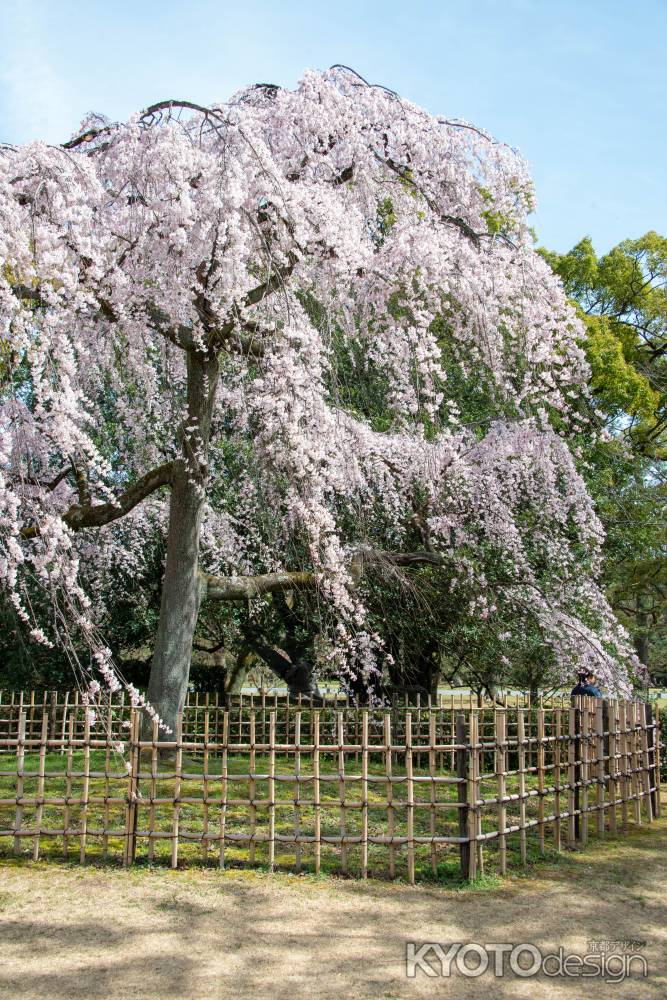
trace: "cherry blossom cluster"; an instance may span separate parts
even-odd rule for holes
[[[422,495],[429,553],[440,560],[445,586],[474,581],[477,594],[469,613],[484,618],[494,615],[494,593],[537,616],[564,675],[576,662],[591,662],[613,690],[627,690],[631,651],[598,586],[602,530],[573,459],[570,442],[582,428],[578,405],[589,375],[580,343],[583,332],[556,278],[533,250],[526,218],[535,201],[526,165],[515,152],[471,125],[440,119],[339,67],[324,73],[307,72],[295,91],[263,86],[240,91],[227,104],[204,109],[168,101],[119,125],[94,117],[62,148],[33,143],[0,153],[0,584],[37,641],[60,642],[71,629],[90,640],[91,661],[78,667],[113,688],[120,682],[95,623],[103,619],[108,580],[139,573],[149,540],[164,536],[170,496],[164,482],[101,526],[85,522],[86,512],[110,504],[157,467],[185,456],[192,488],[202,501],[201,561],[210,572],[244,575],[305,567],[319,574],[322,598],[332,611],[331,660],[368,677],[382,667],[382,637],[367,630],[363,594],[350,563],[364,545],[397,552],[409,545],[415,493]],[[216,360],[219,370],[210,430],[188,419],[188,353]],[[450,366],[481,386],[493,410],[483,427],[465,427]],[[383,422],[357,406],[338,376],[344,357],[353,379],[372,382]],[[39,615],[33,596],[38,589],[51,613]]]

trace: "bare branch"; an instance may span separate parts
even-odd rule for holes
[[[48,482],[42,482],[34,476],[29,475],[18,477],[16,481],[42,488],[48,492],[52,492],[65,478],[72,473],[72,465],[67,465],[58,472],[53,479]]]

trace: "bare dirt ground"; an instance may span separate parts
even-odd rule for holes
[[[45,1000],[206,1000],[253,997],[263,1000],[411,1000],[414,996],[465,999],[472,996],[532,998],[667,998],[667,818],[621,838],[591,845],[585,852],[565,853],[558,864],[541,863],[524,876],[509,876],[500,887],[468,891],[290,875],[194,869],[179,871],[70,866],[56,863],[0,862],[0,996],[20,1000],[39,997]],[[406,942],[532,942],[547,953],[560,948],[584,956],[589,940],[644,940],[649,976],[609,984],[600,978],[494,977],[492,966],[478,978],[466,978],[454,966],[451,978],[406,977]]]

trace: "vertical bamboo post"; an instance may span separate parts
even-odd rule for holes
[[[29,706],[29,715],[27,729],[27,736],[30,741],[33,737],[33,733],[35,713],[35,692],[33,688],[30,693]]]
[[[243,734],[243,694],[241,690],[239,693],[238,716],[238,738],[237,742],[241,744],[245,742]],[[233,733],[232,735],[232,742],[233,740]]]
[[[507,869],[506,836],[506,779],[507,763],[506,740],[506,716],[504,711],[496,708],[494,712],[494,740],[495,768],[497,784],[497,808],[499,859],[499,866],[501,874],[505,874]]]
[[[132,830],[131,852],[130,863],[135,863],[137,844],[137,833],[140,804],[140,797],[141,745],[142,714],[139,710],[135,710],[135,720],[133,741],[131,766],[134,777],[134,804]]]
[[[582,698],[581,696],[575,696],[573,700],[574,702],[574,720],[575,726],[573,734],[574,744],[574,823],[575,839],[579,841],[580,833],[580,816],[581,780],[581,742]]]
[[[405,756],[406,778],[407,851],[408,882],[413,885],[415,881],[415,853],[414,830],[414,790],[413,767],[412,730],[412,713],[407,711],[405,722]]]
[[[621,804],[621,820],[623,833],[626,833],[628,829],[628,789],[629,785],[628,766],[628,751],[627,718],[626,712],[627,704],[624,700],[619,703],[619,737]]]
[[[580,844],[586,846],[588,839],[589,788],[589,744],[588,740],[589,734],[589,699],[585,698],[580,714],[581,777],[582,792],[581,801]]]
[[[202,810],[203,814],[202,845],[202,863],[206,864],[208,860],[209,846],[209,746],[210,732],[209,728],[210,722],[209,693],[206,692],[203,716],[204,720],[204,726],[203,737],[204,741],[203,750],[203,797]]]
[[[256,855],[256,842],[257,816],[256,793],[256,720],[254,711],[251,711],[249,719],[249,779],[248,788],[250,823],[250,833],[251,837],[248,848],[248,858],[251,865],[255,865]],[[244,742],[242,735],[238,738],[240,743]]]
[[[149,821],[148,860],[150,864],[154,861],[155,851],[155,829],[157,788],[158,762],[158,721],[153,717],[151,727],[151,756],[149,804]]]
[[[525,722],[525,710],[517,707],[517,760],[518,780],[519,814],[520,857],[523,866],[527,864],[526,841],[526,786],[525,782],[526,772],[526,745]]]
[[[635,822],[638,826],[642,825],[641,808],[641,796],[639,752],[638,711],[638,706],[637,702],[630,702],[629,707],[629,730],[630,746],[631,784]]]
[[[567,841],[568,847],[575,847],[577,840],[577,818],[575,814],[577,807],[576,785],[577,781],[577,766],[576,762],[577,752],[577,708],[570,708],[568,720],[567,761]]]
[[[355,698],[355,709],[353,714],[354,724],[354,733],[353,740],[355,747],[359,745],[360,741],[359,722],[359,705],[358,698]],[[359,751],[355,748],[354,755],[355,766],[358,762],[359,758]]]
[[[66,770],[65,799],[63,817],[63,853],[66,860],[68,858],[69,850],[69,834],[71,810],[72,776],[73,756],[74,734],[74,712],[69,714],[68,725],[68,736],[66,748]]]
[[[298,709],[295,715],[294,736],[295,755],[294,760],[295,765],[294,814],[295,860],[295,870],[300,873],[302,862],[301,833],[301,796],[300,792],[301,766],[301,754],[300,750],[301,736],[301,729],[302,713]]]
[[[61,754],[62,756],[65,752],[66,737],[68,718],[69,691],[66,691],[63,707],[63,711],[61,731]]]
[[[130,717],[129,758],[127,765],[127,784],[125,816],[123,867],[130,867],[134,860],[135,852],[136,814],[137,792],[137,774],[138,750],[137,746],[140,721],[139,713],[132,707]]]
[[[184,742],[196,742],[199,734],[199,691],[195,691],[195,702],[193,707],[189,706],[184,715],[184,725],[182,738]]]
[[[80,850],[79,859],[81,864],[85,864],[88,818],[89,795],[90,779],[90,710],[86,708],[84,714],[84,755],[82,788],[80,800],[80,816],[79,820],[80,830]]]
[[[469,750],[466,745],[468,741],[467,736],[465,715],[461,713],[455,714],[452,707],[452,717],[455,717],[455,741],[458,747],[456,751],[456,773],[458,780],[456,787],[457,802],[461,804],[457,807],[458,817],[458,828],[459,838],[466,838],[461,840],[459,846],[461,876],[466,879],[470,877],[470,868],[471,846],[469,828],[469,799],[468,790]]]
[[[538,791],[538,827],[539,849],[542,856],[545,851],[545,831],[544,827],[545,807],[545,725],[544,710],[541,696],[540,695],[539,706],[536,711],[537,717],[537,769]]]
[[[661,771],[660,756],[661,744],[660,740],[661,724],[660,713],[656,704],[653,735],[654,757],[654,765],[656,796],[655,804],[656,812],[656,816],[661,816]]]
[[[649,756],[649,748],[647,726],[647,720],[646,703],[642,702],[638,705],[639,713],[640,736],[641,746],[641,779],[645,809],[648,822],[652,822],[653,816],[651,785],[651,770]]]
[[[435,700],[434,713],[435,724],[436,742],[439,746],[443,746],[446,742],[445,731],[445,721],[441,706],[442,696],[438,694]],[[443,751],[439,750],[436,756],[436,767],[438,772],[445,770],[445,755]]]
[[[230,723],[230,713],[228,709],[224,709],[223,714],[222,748],[221,771],[221,792],[219,826],[219,868],[223,870],[225,862],[225,843],[226,819],[228,792],[228,754]]]
[[[362,878],[366,879],[368,875],[368,794],[369,722],[368,711],[364,710],[362,714],[362,747],[361,770],[361,862]]]
[[[13,844],[14,854],[21,855],[21,834],[23,815],[24,777],[26,727],[26,713],[20,709],[18,718],[16,788],[16,805],[14,827],[14,839]]]
[[[313,714],[313,797],[314,803],[315,871],[316,875],[320,875],[321,861],[321,814],[320,791],[320,715],[319,711]]]
[[[284,716],[285,722],[285,729],[284,742],[289,744],[290,738],[290,723],[291,715],[290,706],[291,696],[288,688],[286,695]],[[277,718],[276,742],[280,742],[280,714]]]
[[[337,732],[338,754],[338,781],[340,809],[340,830],[341,844],[340,849],[341,871],[343,874],[347,874],[347,852],[346,839],[347,835],[346,828],[346,797],[345,764],[343,713],[337,711]]]
[[[79,705],[79,690],[77,689],[74,693],[73,715],[74,721],[74,734],[75,738],[77,737],[76,728],[78,723]]]
[[[555,728],[553,750],[553,770],[554,796],[554,822],[553,826],[554,848],[559,853],[561,849],[561,754],[562,732],[562,712],[561,705],[554,706]]]
[[[57,703],[58,695],[57,691],[51,691],[50,696],[50,704],[48,730],[48,739],[55,741],[57,738]]]
[[[429,710],[428,721],[429,719],[429,775],[430,779],[429,798],[430,807],[429,814],[429,825],[431,840],[430,852],[431,858],[431,867],[433,875],[437,875],[437,854],[435,841],[436,831],[436,819],[437,809],[436,805],[437,797],[436,792],[437,788],[435,780],[436,776],[436,716]]]
[[[468,785],[467,792],[468,814],[468,838],[470,847],[469,858],[469,877],[472,881],[477,877],[479,856],[478,855],[478,825],[477,821],[478,807],[478,715],[471,711],[468,716],[469,750]]]
[[[651,793],[651,805],[653,814],[656,818],[660,816],[660,774],[658,760],[658,729],[659,711],[656,703],[655,715],[654,715],[652,703],[647,703],[645,708],[648,734],[649,760]]]
[[[603,703],[599,698],[596,702],[595,714],[596,746],[596,776],[597,780],[596,793],[596,804],[597,834],[600,838],[604,838],[605,830],[606,787],[605,778],[605,757],[604,734]]]
[[[17,729],[17,740],[18,738],[18,730],[20,718],[20,714],[24,711],[24,694],[23,690],[20,690],[18,700],[18,713],[16,717]]]
[[[389,873],[391,879],[395,878],[395,846],[393,840],[395,832],[395,812],[393,802],[393,786],[392,759],[391,712],[385,712],[383,722],[383,734],[385,751],[384,755],[385,759],[386,794],[387,810],[387,831],[389,839]]]
[[[612,835],[616,835],[617,831],[618,766],[618,712],[616,700],[609,702],[603,701],[603,725],[606,732],[606,743],[607,765],[606,771],[608,776],[609,830]]]
[[[112,743],[114,739],[113,726],[113,711],[112,696],[108,700],[105,727],[104,764],[104,802],[102,814],[102,854],[104,861],[108,859],[110,821],[110,805],[109,801],[111,781],[111,763]],[[120,743],[120,733],[118,737]]]
[[[178,857],[180,822],[181,798],[182,768],[183,713],[178,713],[176,727],[176,743],[174,789],[172,820],[171,853],[171,868],[176,869],[178,865]]]
[[[42,721],[40,740],[39,762],[38,783],[36,801],[35,830],[35,837],[33,845],[33,861],[39,860],[41,829],[43,812],[45,789],[45,770],[47,745],[50,723],[50,715],[44,710]]]
[[[273,871],[275,863],[275,768],[276,752],[275,748],[276,740],[276,714],[275,711],[270,714],[269,735],[268,787],[268,795],[269,801],[268,805],[269,815],[269,841],[268,845],[269,851],[269,869]]]

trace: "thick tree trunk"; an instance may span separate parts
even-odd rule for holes
[[[202,586],[198,567],[201,516],[204,498],[211,419],[218,379],[218,358],[195,352],[188,354],[187,416],[179,433],[182,456],[174,463],[165,569],[161,599],[161,607],[147,695],[149,701],[169,728],[174,732],[178,714],[183,708],[188,683],[194,634],[198,617]],[[199,429],[193,433],[185,430],[194,427]],[[167,734],[161,733],[161,739],[170,739]]]
[[[251,665],[253,653],[243,645],[237,656],[235,661],[228,669],[225,685],[225,695],[227,696],[240,693]]]
[[[148,688],[148,700],[170,729],[174,730],[177,716],[182,709],[187,688],[192,651],[192,642],[199,612],[200,592],[198,577],[198,566],[201,502],[188,482],[187,469],[179,462],[172,489],[166,559],[159,621]]]
[[[281,651],[258,639],[253,639],[250,645],[253,650],[271,669],[277,676],[287,684],[290,695],[294,697],[301,695],[305,697],[321,697],[318,687],[314,660],[306,654],[290,659]]]
[[[637,655],[643,664],[648,666],[649,656],[649,647],[648,616],[643,606],[642,597],[641,593],[636,595],[636,628],[634,640],[634,644]]]

